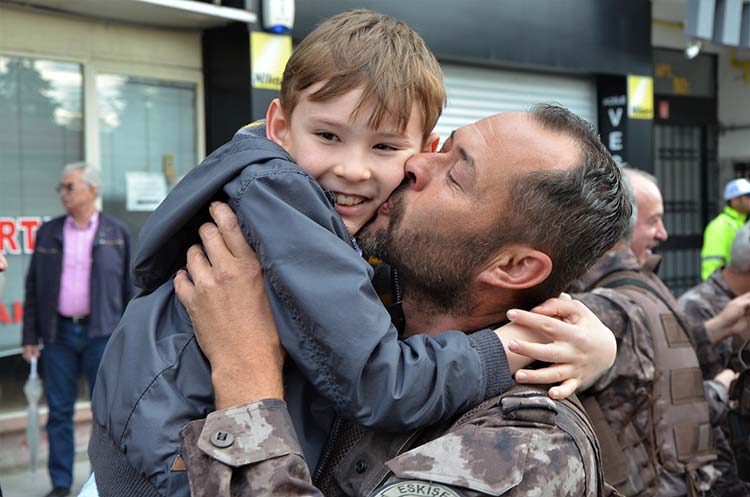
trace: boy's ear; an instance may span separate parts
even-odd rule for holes
[[[540,251],[524,246],[511,246],[496,255],[478,276],[479,281],[490,286],[495,287],[515,290],[531,288],[545,281],[549,276],[552,270],[552,261],[548,255]]]
[[[423,147],[422,152],[435,152],[438,146],[440,138],[438,134],[433,131],[428,137]]]
[[[267,138],[271,140],[280,146],[286,148],[287,138],[288,140],[290,122],[285,114],[278,98],[275,98],[271,103],[268,108],[266,116],[266,130]]]

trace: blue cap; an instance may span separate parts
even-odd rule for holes
[[[723,196],[725,201],[745,195],[750,194],[750,181],[744,178],[740,178],[731,181],[727,183],[725,187]]]

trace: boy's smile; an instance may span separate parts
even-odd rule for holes
[[[360,105],[362,90],[358,88],[323,102],[311,101],[309,97],[324,83],[318,83],[303,91],[290,119],[283,111],[277,99],[270,105],[267,117],[268,136],[287,151],[301,167],[311,175],[325,188],[333,192],[337,210],[351,234],[355,233],[367,222],[403,179],[406,159],[423,149],[422,113],[414,104],[406,129],[399,130],[395,119],[386,118],[376,130],[369,123],[376,104],[369,100]]]

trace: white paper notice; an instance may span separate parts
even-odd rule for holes
[[[164,174],[160,173],[156,173],[135,171],[130,171],[126,173],[126,181],[127,185],[126,194],[126,207],[128,211],[153,211],[167,195],[167,184]]]

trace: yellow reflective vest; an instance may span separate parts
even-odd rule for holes
[[[701,252],[701,277],[705,281],[716,269],[725,265],[729,262],[732,244],[735,236],[737,232],[747,220],[747,216],[733,209],[727,205],[721,213],[709,223],[704,232],[703,246]]]

